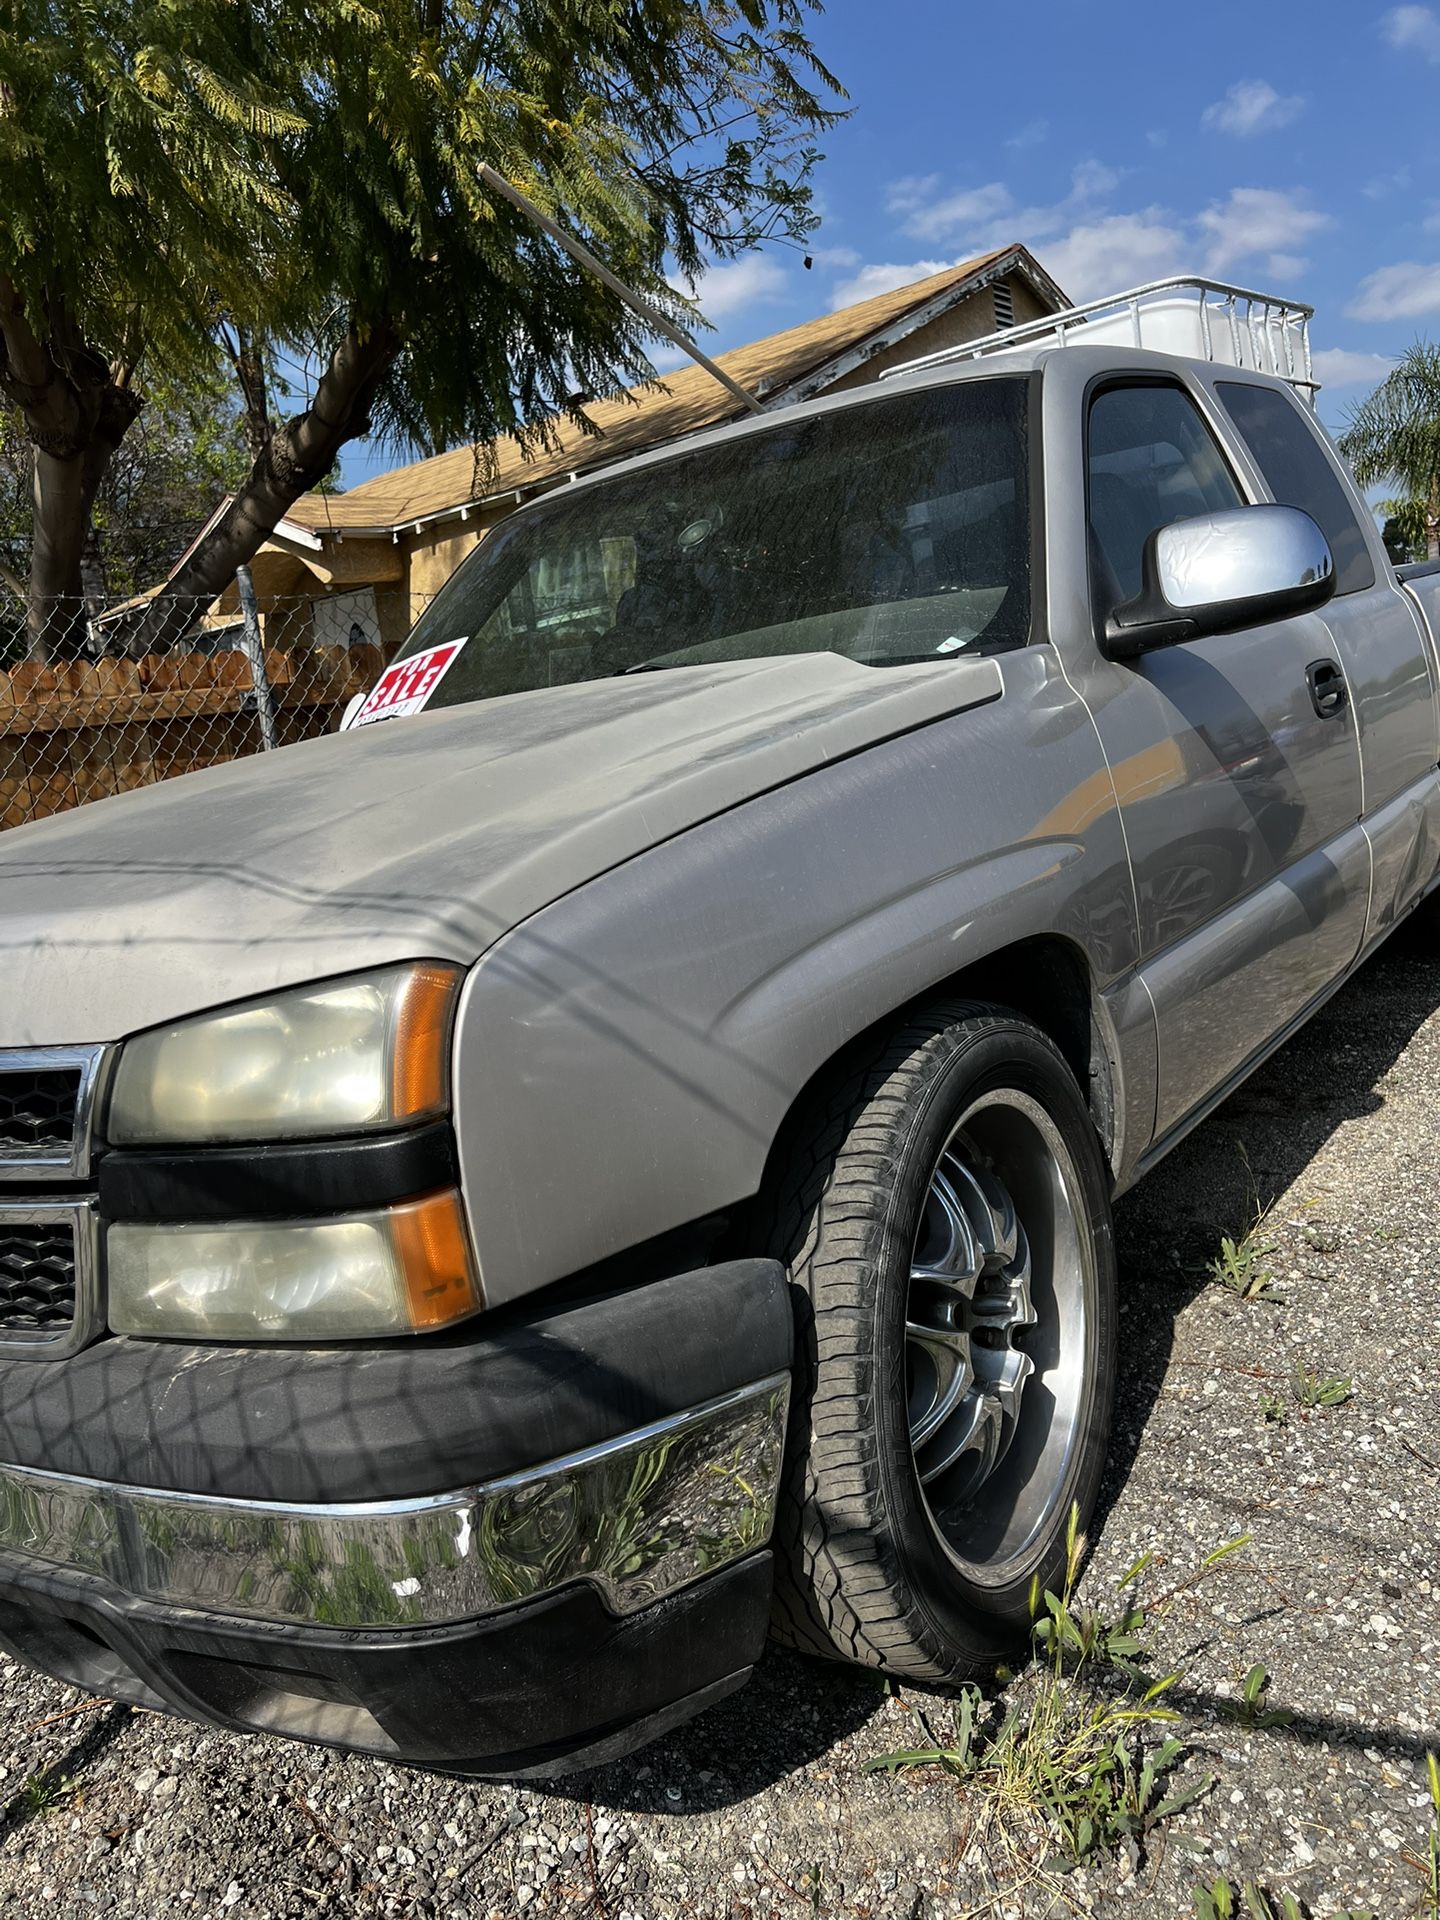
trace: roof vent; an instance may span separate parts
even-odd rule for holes
[[[1001,280],[995,282],[992,290],[994,318],[994,323],[997,330],[1007,329],[1014,325],[1015,320],[1013,296],[1012,290],[1008,282]]]

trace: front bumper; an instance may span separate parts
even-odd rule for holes
[[[9,1364],[0,1395],[0,1640],[14,1654],[77,1685],[228,1726],[277,1732],[462,1771],[557,1772],[633,1746],[742,1682],[763,1645],[770,1602],[769,1538],[783,1447],[791,1332],[781,1270],[743,1261],[537,1315],[496,1318],[479,1338],[311,1354],[108,1341],[64,1362]]]

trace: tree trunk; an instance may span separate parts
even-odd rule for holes
[[[87,343],[63,303],[45,301],[43,327],[38,331],[14,284],[0,273],[0,394],[20,410],[32,448],[33,550],[27,601],[28,653],[36,661],[72,657],[82,650],[85,633],[82,560],[95,495],[116,449],[143,405],[129,389],[130,363],[109,366]]]
[[[83,460],[78,452],[60,458],[36,446],[32,452],[33,543],[27,609],[28,658],[40,662],[76,657],[83,649],[86,621],[80,568],[87,527]]]
[[[1435,482],[1431,487],[1426,518],[1426,533],[1427,559],[1432,560],[1440,559],[1440,482]]]
[[[375,395],[400,353],[400,336],[386,323],[362,334],[353,324],[333,353],[308,411],[275,428],[243,487],[173,575],[164,592],[132,632],[131,645],[167,646],[183,635],[199,610],[231,584],[238,567],[249,562],[295,501],[326,476],[344,445],[369,430],[369,414]]]

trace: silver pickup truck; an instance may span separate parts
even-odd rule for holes
[[[1055,1581],[1070,1507],[1090,1513],[1105,1459],[1118,1341],[1110,1204],[1320,1005],[1434,884],[1440,864],[1439,575],[1402,583],[1307,405],[1283,379],[1207,361],[1074,343],[937,366],[696,438],[564,489],[508,520],[457,572],[346,733],[81,809],[0,838],[0,1644],[65,1681],[174,1713],[478,1773],[545,1774],[625,1751],[742,1684],[772,1627],[793,1645],[933,1684],[970,1674],[1025,1638],[1030,1581]]]

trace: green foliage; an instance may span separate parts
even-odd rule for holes
[[[809,0],[550,0],[543,8],[507,0],[0,0],[0,263],[37,328],[50,302],[62,301],[90,352],[107,361],[138,356],[183,382],[221,372],[219,321],[317,353],[320,365],[347,335],[394,337],[398,349],[370,409],[380,431],[435,448],[525,428],[648,373],[642,324],[478,179],[481,160],[509,176],[667,312],[684,312],[669,282],[776,235],[801,236],[813,226],[807,181],[833,85],[804,35]]]
[[[1382,540],[1393,563],[1398,565],[1426,558],[1429,517],[1425,501],[1411,498],[1383,500],[1377,510],[1383,515]]]
[[[1195,1920],[1308,1920],[1307,1911],[1292,1894],[1287,1892],[1276,1895],[1265,1892],[1255,1882],[1246,1882],[1238,1889],[1223,1875],[1207,1887],[1197,1887],[1193,1893]],[[1329,1920],[1376,1920],[1372,1912],[1349,1909],[1329,1916]]]
[[[1263,1262],[1276,1251],[1273,1243],[1263,1243],[1258,1236],[1262,1222],[1258,1221],[1237,1240],[1228,1235],[1222,1236],[1218,1253],[1209,1262],[1207,1270],[1211,1279],[1245,1300],[1273,1300],[1278,1298],[1273,1283],[1273,1276]]]
[[[1111,1623],[1074,1597],[1086,1546],[1073,1506],[1067,1534],[1066,1565],[1059,1594],[1032,1587],[1030,1603],[1037,1663],[1005,1708],[989,1709],[978,1687],[962,1688],[948,1739],[880,1756],[867,1764],[867,1772],[936,1767],[982,1792],[995,1818],[1008,1828],[1044,1835],[1047,1867],[1074,1867],[1125,1851],[1137,1861],[1152,1830],[1196,1800],[1210,1785],[1208,1777],[1184,1786],[1170,1784],[1187,1751],[1171,1734],[1155,1740],[1148,1735],[1179,1718],[1163,1698],[1180,1676],[1174,1673],[1152,1682],[1143,1670],[1142,1609],[1130,1605]],[[1118,1583],[1121,1593],[1136,1581],[1151,1559],[1145,1554]],[[1087,1674],[1103,1672],[1120,1682],[1119,1690],[1085,1684]]]
[[[1398,481],[1407,501],[1387,504],[1387,510],[1395,519],[1397,503],[1406,518],[1404,530],[1408,544],[1418,532],[1421,552],[1434,539],[1440,514],[1440,345],[1417,339],[1382,383],[1350,413],[1338,443],[1362,487]]]
[[[1326,1375],[1297,1363],[1292,1379],[1292,1393],[1297,1404],[1306,1409],[1330,1408],[1343,1404],[1353,1396],[1353,1383],[1349,1377]]]
[[[1244,1726],[1254,1729],[1272,1729],[1291,1724],[1295,1715],[1288,1709],[1269,1707],[1265,1702],[1271,1682],[1267,1670],[1262,1663],[1253,1663],[1247,1671],[1239,1698],[1228,1708],[1229,1716]]]

